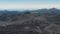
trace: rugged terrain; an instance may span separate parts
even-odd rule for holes
[[[60,15],[59,12],[60,10],[53,8],[52,9],[40,9],[40,10],[34,10],[34,11],[25,11],[25,12],[19,12],[19,11],[7,11],[6,9],[5,11],[0,11],[0,34],[56,34],[57,33],[59,34],[60,33]],[[49,11],[51,11],[49,12]],[[6,11],[6,12],[5,12]]]

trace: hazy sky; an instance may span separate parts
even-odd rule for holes
[[[0,0],[0,9],[35,9],[48,8],[60,8],[60,0]]]

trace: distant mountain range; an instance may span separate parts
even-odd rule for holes
[[[51,33],[50,30],[47,29],[51,29],[52,32],[56,32],[56,31],[52,30],[53,28],[55,29],[55,27],[59,26],[58,28],[60,28],[60,9],[52,8],[51,9],[25,10],[24,11],[8,11],[8,10],[0,10],[0,34],[50,34]],[[58,32],[57,33],[60,32],[58,29],[56,29]],[[49,32],[50,32],[50,33]]]

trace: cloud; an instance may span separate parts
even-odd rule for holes
[[[60,4],[0,4],[0,9],[36,9],[47,8],[59,8],[60,6]]]

